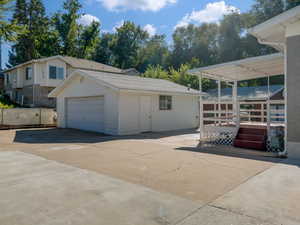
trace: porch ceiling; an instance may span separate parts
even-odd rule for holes
[[[282,53],[277,53],[269,55],[262,56],[249,58],[241,60],[234,61],[221,64],[204,67],[193,69],[189,71],[190,74],[199,76],[201,75],[205,77],[217,80],[219,79],[229,81],[238,81],[247,80],[277,75],[284,74],[284,57]]]

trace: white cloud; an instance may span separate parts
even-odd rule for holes
[[[152,11],[158,11],[163,8],[167,6],[167,5],[174,4],[178,1],[176,0],[95,0],[101,3],[105,8],[112,11],[119,10],[133,10]]]
[[[100,20],[96,17],[92,15],[88,14],[85,14],[83,15],[76,21],[80,24],[86,26],[90,25],[93,21],[100,22]]]
[[[143,30],[148,32],[150,36],[154,36],[155,35],[157,30],[156,27],[152,26],[154,25],[148,24],[144,26],[143,29]]]
[[[190,13],[186,15],[179,21],[175,27],[176,28],[186,26],[191,23],[199,24],[204,23],[208,23],[217,22],[225,15],[229,14],[233,12],[240,12],[240,10],[234,6],[226,5],[225,1],[220,1],[218,2],[208,3],[203,10],[195,11],[195,10]]]
[[[118,21],[112,29],[113,32],[116,32],[117,28],[118,28],[122,27],[125,21],[123,20],[119,21]]]

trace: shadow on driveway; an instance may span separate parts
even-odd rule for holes
[[[99,133],[84,131],[73,129],[63,129],[53,128],[51,129],[32,129],[16,130],[14,140],[15,143],[27,143],[32,144],[37,143],[44,144],[67,143],[96,143],[115,140],[125,140],[129,139],[133,140],[150,139],[154,139],[152,140],[179,135],[194,134],[199,133],[194,129],[176,131],[162,132],[151,132],[134,135],[115,136],[107,135]]]
[[[162,132],[152,132],[135,135],[121,136],[113,136],[92,132],[83,131],[74,129],[65,129],[52,128],[48,129],[32,129],[16,130],[15,132],[14,143],[39,144],[64,144],[73,143],[92,144],[117,140],[154,140],[154,143],[159,142],[157,143],[164,144],[167,142],[176,142],[177,146],[167,146],[176,151],[186,151],[217,155],[228,157],[240,158],[270,162],[279,162],[292,165],[300,165],[298,161],[280,159],[275,157],[269,153],[251,150],[235,148],[230,146],[221,146],[203,147],[198,144],[195,136],[198,133],[196,129]],[[186,137],[192,137],[191,142],[188,139],[188,146],[180,141]],[[147,145],[151,144],[153,142],[149,142]]]

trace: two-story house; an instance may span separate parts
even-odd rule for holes
[[[76,69],[86,70],[107,72],[127,74],[127,70],[122,70],[118,68],[102,64],[94,61],[65,56],[60,56],[56,56],[29,61],[4,71],[5,76],[4,81],[4,91],[11,99],[13,101],[21,105],[33,107],[55,107],[56,103],[54,98],[48,98],[48,94],[55,88]],[[131,75],[137,75],[137,73],[132,73],[131,69]]]

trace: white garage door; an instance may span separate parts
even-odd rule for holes
[[[67,128],[74,128],[83,130],[100,132],[104,132],[104,97],[86,97],[84,98],[71,98],[67,99],[66,111],[67,123]]]

